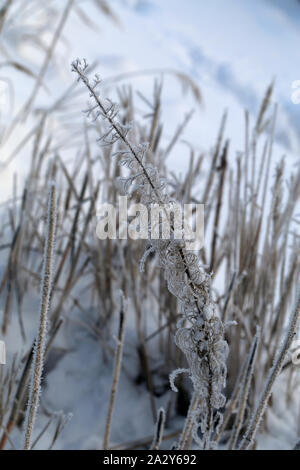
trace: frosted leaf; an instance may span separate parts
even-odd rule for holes
[[[169,379],[171,388],[174,392],[178,392],[178,389],[175,384],[175,380],[179,374],[188,373],[189,373],[189,369],[181,368],[177,368],[179,369],[175,369],[171,374],[170,372]]]

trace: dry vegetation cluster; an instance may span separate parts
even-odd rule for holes
[[[226,132],[227,111],[223,115],[212,148],[204,152],[197,151],[197,142],[184,147],[181,157],[187,161],[186,174],[179,176],[168,170],[167,160],[180,142],[191,115],[183,116],[172,136],[166,136],[162,114],[164,82],[169,76],[155,80],[152,94],[146,96],[121,83],[130,79],[130,74],[102,82],[93,75],[96,64],[88,67],[85,61],[73,61],[72,68],[77,80],[52,103],[46,106],[36,107],[39,90],[46,86],[45,79],[68,16],[74,11],[88,26],[93,21],[84,14],[77,1],[68,1],[63,12],[50,8],[42,14],[54,15],[58,24],[51,39],[42,44],[43,61],[39,73],[35,74],[10,53],[4,43],[17,23],[25,28],[23,41],[27,39],[25,19],[30,5],[36,7],[36,1],[6,0],[0,11],[0,27],[3,45],[0,66],[12,68],[14,73],[31,75],[34,85],[21,109],[2,124],[0,145],[4,149],[13,138],[16,145],[1,166],[3,172],[22,151],[28,167],[24,185],[17,184],[19,177],[15,174],[12,197],[1,205],[1,254],[0,305],[1,339],[6,340],[12,328],[18,329],[24,351],[9,345],[8,363],[0,368],[0,449],[15,447],[11,432],[18,427],[25,434],[24,449],[34,448],[49,426],[54,426],[51,449],[69,425],[69,415],[50,413],[46,425],[37,436],[34,424],[44,410],[39,404],[43,391],[41,379],[58,335],[67,325],[88,330],[101,350],[100,360],[112,367],[112,384],[104,435],[99,437],[99,448],[111,448],[111,430],[118,419],[114,412],[120,374],[127,373],[126,328],[133,328],[136,334],[135,351],[139,362],[131,383],[144,387],[153,418],[153,439],[142,436],[134,442],[113,443],[115,448],[162,448],[172,440],[176,449],[255,449],[258,430],[269,433],[268,408],[274,407],[272,393],[275,380],[281,381],[282,398],[288,407],[296,404],[299,377],[290,355],[299,317],[299,228],[300,167],[287,178],[284,157],[273,169],[273,148],[277,109],[272,100],[273,83],[268,87],[255,121],[245,112],[244,148],[235,153]],[[205,203],[205,247],[197,253],[187,251],[184,241],[165,240],[99,240],[96,236],[96,210],[100,202],[109,202],[118,207],[118,196],[127,193],[134,201],[146,204]],[[195,83],[181,72],[148,70],[141,73],[159,76],[172,74],[192,95],[198,107],[202,95]],[[28,334],[28,299],[41,298],[40,309],[35,312],[37,327],[35,339]],[[31,37],[41,40],[47,29],[47,21],[31,25]],[[94,1],[103,13],[118,21],[106,2]],[[157,398],[167,394],[167,407],[158,409]],[[118,101],[118,106],[106,98],[107,86]],[[18,129],[28,123],[28,132],[20,139]],[[90,97],[85,118],[81,113],[82,105]],[[116,347],[115,340],[116,316],[120,320]],[[181,423],[180,429],[174,429],[174,418]],[[74,319],[74,311],[80,314],[80,322]]]

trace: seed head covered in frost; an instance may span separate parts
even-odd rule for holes
[[[175,339],[177,345],[185,354],[189,367],[188,372],[193,383],[195,391],[199,399],[193,418],[196,428],[200,427],[203,433],[214,425],[213,410],[224,406],[225,398],[222,392],[224,388],[226,379],[226,363],[228,352],[228,346],[224,338],[224,325],[218,317],[215,310],[215,305],[210,294],[210,277],[199,264],[198,256],[185,248],[184,235],[182,240],[175,239],[172,223],[166,210],[171,232],[170,240],[160,239],[151,240],[151,246],[146,249],[141,261],[141,271],[151,250],[157,253],[160,265],[163,269],[169,291],[176,296],[180,303],[182,316],[178,324]],[[120,179],[124,192],[134,191],[139,195],[141,203],[150,209],[151,204],[158,204],[163,210],[166,206],[171,210],[175,202],[168,194],[164,179],[160,177],[158,170],[147,162],[148,144],[133,144],[130,139],[131,126],[120,123],[116,105],[110,101],[103,100],[96,89],[100,80],[96,77],[92,84],[86,74],[87,65],[85,61],[76,60],[72,65],[72,69],[88,89],[92,100],[91,106],[87,113],[96,119],[100,117],[106,122],[107,128],[100,140],[104,144],[116,145],[117,151],[113,154],[119,158],[119,164],[127,167],[130,171],[129,175]],[[187,370],[180,369],[169,376],[171,385],[175,391],[174,381],[177,374]]]
[[[42,276],[41,287],[41,299],[39,325],[38,333],[35,344],[32,367],[32,373],[25,425],[25,439],[24,450],[29,450],[31,445],[33,430],[39,404],[42,375],[44,364],[44,360],[46,341],[48,314],[50,303],[51,292],[53,272],[53,264],[56,224],[57,214],[56,187],[55,183],[51,181],[50,184],[48,207],[47,224]]]

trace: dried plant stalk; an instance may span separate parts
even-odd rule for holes
[[[152,443],[151,450],[159,450],[163,436],[165,421],[165,412],[163,408],[160,408],[158,412],[157,420],[156,425],[154,438]]]
[[[53,257],[55,240],[56,220],[57,211],[56,204],[56,188],[54,183],[51,183],[49,196],[46,239],[43,270],[41,294],[40,320],[38,336],[35,347],[31,383],[27,411],[25,431],[25,439],[24,450],[29,450],[31,447],[31,443],[33,431],[39,403],[40,391],[44,360],[47,326],[48,310],[49,312],[51,287],[53,270]]]
[[[113,379],[110,397],[108,412],[106,421],[104,441],[103,446],[104,450],[108,449],[111,428],[111,424],[113,412],[119,379],[120,375],[121,365],[123,353],[123,348],[125,332],[125,313],[123,297],[121,295],[121,304],[119,324],[118,339],[115,360]]]
[[[182,317],[175,336],[175,341],[178,347],[185,353],[189,366],[188,371],[192,380],[195,392],[200,396],[196,412],[205,441],[200,445],[208,449],[214,424],[214,409],[222,408],[225,403],[224,389],[226,380],[226,361],[228,353],[228,345],[224,338],[225,327],[216,313],[216,306],[212,298],[210,290],[210,278],[199,264],[199,260],[196,254],[188,250],[184,239],[168,241],[151,239],[151,243],[159,255],[159,262],[165,273],[168,289],[180,301]],[[118,107],[109,100],[102,101],[96,89],[100,82],[100,78],[96,75],[92,83],[86,74],[88,65],[86,61],[75,60],[72,64],[72,70],[88,89],[92,102],[87,114],[97,120],[100,116],[106,123],[107,127],[101,138],[102,143],[106,146],[112,146],[118,141],[123,147],[116,153],[120,158],[120,164],[129,167],[133,172],[126,178],[122,178],[118,181],[123,185],[123,189],[126,193],[133,182],[141,201],[149,208],[155,201],[166,213],[166,217],[170,224],[170,228],[174,233],[174,228],[170,221],[164,204],[172,205],[165,183],[160,176],[157,168],[147,164],[146,156],[149,151],[148,144],[132,145],[129,135],[132,126],[125,125],[118,120]],[[185,319],[189,321],[189,327],[184,326]]]
[[[238,439],[240,431],[242,427],[249,394],[252,379],[254,370],[257,348],[260,337],[260,330],[258,330],[255,336],[250,349],[246,363],[246,365],[241,382],[240,391],[239,404],[235,422],[233,428],[231,440],[229,446],[229,450],[235,449]]]
[[[191,400],[186,420],[184,426],[177,448],[179,450],[185,449],[190,436],[192,431],[193,426],[194,414],[198,405],[199,398],[195,391]]]

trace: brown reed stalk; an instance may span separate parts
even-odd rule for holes
[[[238,440],[239,434],[243,424],[246,407],[250,389],[251,381],[252,381],[257,349],[258,343],[260,336],[260,332],[258,331],[254,338],[249,354],[244,373],[241,379],[239,403],[235,421],[233,427],[231,439],[229,445],[229,450],[235,449]]]

